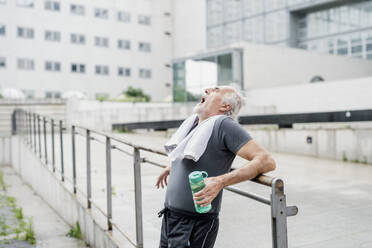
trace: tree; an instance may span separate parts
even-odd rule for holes
[[[135,88],[131,86],[130,85],[126,91],[123,91],[123,93],[125,96],[129,101],[138,102],[149,102],[151,99],[151,97],[143,92],[142,89],[138,88]]]

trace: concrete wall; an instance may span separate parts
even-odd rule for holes
[[[184,119],[193,113],[193,109],[196,103],[187,104],[153,103],[131,103],[109,102],[89,101],[72,99],[67,102],[67,122],[70,124],[75,124],[106,131],[111,131],[112,124],[117,123],[126,123],[146,121],[152,121],[173,120]],[[274,108],[263,106],[258,107],[252,106],[247,106],[242,109],[241,114],[262,114],[274,112]]]
[[[10,165],[11,163],[11,136],[9,135],[0,135],[0,164],[5,165]]]
[[[64,120],[65,118],[66,110],[65,106],[65,102],[60,100],[50,100],[52,99],[44,100],[10,100],[2,99],[0,102],[0,134],[11,134],[11,116],[15,108],[21,108],[25,110],[37,113],[42,115],[49,116],[53,118],[60,119]]]
[[[257,141],[269,150],[273,152],[279,152],[302,155],[356,162],[361,163],[367,163],[372,164],[372,122],[366,123],[356,123],[356,125],[351,125],[343,123],[336,125],[332,124],[332,128],[324,126],[322,127],[315,127],[310,124],[304,125],[295,125],[293,129],[278,129],[272,126],[263,127],[251,126],[244,126],[253,137]],[[306,143],[309,136],[312,140],[312,143]]]
[[[24,181],[32,187],[34,191],[56,211],[68,224],[72,226],[79,222],[83,238],[90,247],[101,248],[119,248],[119,242],[116,238],[117,233],[111,233],[106,231],[105,222],[96,218],[97,212],[89,210],[80,203],[78,197],[70,192],[62,182],[40,160],[21,139],[19,136],[13,136],[12,141],[12,165]],[[120,247],[129,247],[128,244],[120,244]]]
[[[262,106],[270,105],[275,106],[277,113],[291,113],[331,111],[366,109],[372,109],[372,77],[366,77],[368,78],[363,78],[329,82],[324,82],[300,85],[295,85],[284,87],[279,87],[267,89],[256,89],[247,92],[247,103]]]

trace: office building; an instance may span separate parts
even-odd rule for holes
[[[22,90],[28,97],[45,98],[59,98],[66,91],[77,91],[85,93],[88,98],[93,99],[97,97],[115,97],[130,86],[141,89],[152,97],[152,101],[161,101],[171,94],[171,61],[172,57],[171,42],[172,33],[170,0],[151,1],[147,0],[65,0],[0,0],[0,85],[1,89],[10,88],[16,88]]]

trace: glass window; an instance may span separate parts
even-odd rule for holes
[[[131,76],[131,69],[126,67],[118,67],[118,76],[129,77]]]
[[[33,8],[34,6],[35,0],[17,0],[16,2],[17,6],[24,7]]]
[[[118,42],[118,47],[119,49],[128,50],[130,49],[130,42],[129,40],[125,40],[119,39]]]
[[[71,43],[76,44],[85,44],[85,35],[79,34],[71,34]]]
[[[106,19],[108,19],[108,15],[109,15],[108,9],[99,8],[95,8],[94,12],[94,16],[97,18]]]
[[[149,43],[143,42],[139,42],[138,45],[138,50],[144,52],[151,52],[151,44]]]
[[[71,66],[71,72],[78,73],[85,73],[85,66],[84,64],[72,63]]]
[[[47,30],[45,32],[45,40],[50,41],[54,41],[59,42],[61,39],[61,33],[57,31],[53,31]]]
[[[224,22],[240,19],[242,16],[241,9],[242,11],[241,5],[242,5],[241,1],[231,0],[224,0],[223,2],[224,6],[223,17]]]
[[[7,67],[6,66],[6,58],[4,57],[0,57],[0,69],[3,68]]]
[[[32,28],[18,27],[17,30],[17,37],[31,39],[35,38],[34,37],[34,30]]]
[[[249,41],[255,42],[256,43],[260,43],[264,42],[264,22],[262,17],[256,17],[258,18],[247,19],[244,21],[243,26],[243,39]]]
[[[147,15],[139,15],[138,18],[138,23],[144,25],[150,25],[151,23],[151,17]]]
[[[222,0],[215,0],[211,1],[207,1],[207,27],[223,23],[223,17],[224,13],[223,2]]]
[[[109,45],[109,39],[104,37],[95,37],[95,46],[104,47],[108,47]]]
[[[150,69],[148,69],[140,68],[139,71],[139,78],[141,78],[148,79],[152,77],[152,73]]]
[[[47,0],[44,2],[44,6],[46,10],[56,11],[60,11],[60,2],[57,1]]]
[[[265,10],[266,11],[270,11],[278,9],[280,9],[284,8],[286,4],[286,0],[264,0]]]
[[[246,17],[247,17],[261,13],[264,11],[264,1],[262,0],[242,0],[243,2],[243,16]]]
[[[98,75],[109,75],[109,68],[108,66],[100,65],[96,65],[95,68],[95,73]]]
[[[50,61],[46,61],[45,64],[45,70],[48,71],[52,71],[57,72],[61,71],[61,66],[60,62]]]
[[[208,27],[207,34],[207,41],[208,47],[215,47],[219,46],[223,44],[223,26],[215,26],[217,27],[209,28]]]
[[[117,14],[117,20],[121,22],[130,22],[130,17],[131,17],[129,12],[121,11],[120,10]]]
[[[223,39],[224,44],[229,44],[235,41],[237,41],[241,40],[242,32],[242,23],[241,21],[237,21],[225,25],[223,35],[224,33],[224,41]]]
[[[265,42],[274,42],[278,41],[285,40],[287,36],[287,32],[288,24],[286,16],[287,16],[287,12],[285,11],[276,11],[278,12],[271,13],[266,15],[265,22]]]
[[[83,5],[71,4],[70,7],[70,11],[72,14],[81,15],[85,15],[85,7]]]
[[[2,24],[0,24],[0,36],[5,36],[6,32],[6,26]]]
[[[18,58],[17,61],[17,68],[23,70],[34,70],[34,60],[25,58]]]

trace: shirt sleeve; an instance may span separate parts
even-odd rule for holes
[[[230,118],[226,118],[221,122],[220,129],[220,134],[222,145],[227,149],[236,154],[242,146],[252,139],[252,138],[248,132],[238,123],[232,119]]]

